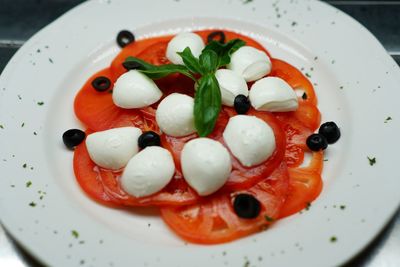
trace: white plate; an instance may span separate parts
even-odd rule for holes
[[[393,214],[400,202],[397,151],[394,143],[400,130],[400,113],[396,102],[399,97],[400,70],[374,37],[358,23],[343,13],[323,3],[315,1],[251,1],[229,0],[223,1],[203,0],[135,1],[109,0],[87,2],[72,10],[34,36],[20,49],[7,66],[0,79],[0,169],[0,211],[2,223],[21,244],[46,264],[55,266],[256,266],[329,266],[341,264],[361,250],[378,232]],[[188,245],[173,235],[160,220],[156,210],[117,210],[98,205],[84,195],[75,181],[72,169],[72,153],[64,149],[60,136],[65,130],[74,127],[82,127],[74,117],[72,107],[74,96],[85,80],[98,70],[108,65],[119,50],[115,42],[116,34],[122,29],[130,29],[140,38],[188,29],[200,29],[210,27],[226,28],[242,32],[256,38],[270,50],[273,56],[287,61],[310,74],[319,98],[324,121],[335,120],[341,127],[343,137],[339,142],[328,149],[323,176],[325,184],[322,194],[313,204],[310,210],[278,222],[269,230],[228,244],[211,246]],[[367,157],[376,157],[376,165],[370,166]],[[337,242],[331,242],[331,237],[337,237]],[[394,118],[384,123],[388,116]],[[72,234],[75,229],[80,237]]]

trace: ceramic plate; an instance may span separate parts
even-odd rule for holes
[[[13,57],[0,78],[0,169],[0,211],[2,223],[21,244],[46,265],[56,266],[266,266],[330,266],[342,264],[366,246],[392,216],[399,204],[398,153],[393,143],[400,131],[400,111],[398,107],[400,76],[399,68],[377,40],[363,27],[345,14],[321,2],[288,0],[275,1],[205,0],[201,1],[191,0],[141,1],[106,0],[86,2],[66,14],[31,38]],[[148,209],[120,210],[105,207],[91,201],[78,187],[72,171],[72,153],[64,148],[60,137],[67,128],[82,127],[73,114],[73,100],[76,92],[93,73],[107,66],[120,50],[114,39],[121,29],[130,29],[139,38],[212,27],[225,28],[247,34],[259,41],[277,58],[287,61],[303,71],[315,85],[323,121],[334,120],[341,126],[342,139],[327,151],[323,176],[324,190],[309,210],[280,221],[268,230],[228,244],[208,246],[187,244],[172,234],[161,221],[157,211]]]

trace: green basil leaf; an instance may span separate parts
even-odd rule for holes
[[[201,67],[202,67],[203,71],[204,74],[209,73],[213,73],[217,70],[219,63],[219,58],[217,54],[217,53],[212,50],[204,50],[201,54],[199,58],[199,62]]]
[[[181,65],[169,64],[157,66],[146,62],[138,58],[133,57],[129,57],[127,58],[126,58],[125,62],[130,62],[132,61],[138,63],[142,66],[138,70],[147,76],[152,79],[159,79],[167,76],[174,73],[180,73],[194,80],[195,82],[195,79],[188,69],[185,66]]]
[[[212,41],[204,48],[203,52],[207,50],[211,50],[218,54],[219,59],[219,62],[218,67],[221,67],[226,65],[230,63],[230,56],[241,47],[245,45],[246,44],[243,40],[239,39],[234,39],[224,44],[221,43],[216,41]]]
[[[192,53],[190,48],[188,47],[186,47],[182,52],[178,52],[178,53],[182,58],[185,65],[191,72],[196,73],[202,74],[202,69],[199,62],[199,58],[198,60]]]
[[[197,90],[195,94],[194,112],[195,126],[199,136],[203,137],[209,135],[213,130],[218,117],[219,113],[221,109],[221,94],[218,82],[214,74],[205,74],[199,81]]]

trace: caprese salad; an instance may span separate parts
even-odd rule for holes
[[[66,147],[74,150],[74,170],[78,184],[88,196],[102,204],[113,206],[159,206],[162,218],[173,231],[187,241],[206,244],[224,243],[266,229],[272,222],[305,209],[320,193],[322,188],[323,149],[339,140],[340,130],[334,122],[320,123],[320,113],[317,107],[317,98],[311,83],[298,69],[283,61],[272,57],[264,47],[249,37],[226,30],[202,30],[139,40],[129,31],[121,31],[116,39],[122,50],[109,66],[89,79],[76,96],[74,104],[75,115],[88,128],[84,131],[71,129],[62,134]],[[305,152],[312,154],[311,160],[305,167],[303,161]]]

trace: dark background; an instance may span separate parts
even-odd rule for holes
[[[12,56],[32,35],[62,14],[82,2],[82,0],[0,0],[0,73]],[[336,1],[325,1],[352,16],[372,32],[381,42],[389,53],[396,61],[400,66],[400,1]],[[395,256],[396,261],[394,262],[381,253],[381,250],[390,249],[397,246],[399,254],[400,252],[400,211],[397,214],[375,240],[358,256],[352,261],[345,266],[348,267],[373,267],[400,266],[399,256]],[[13,244],[17,253],[20,257],[22,264],[29,266],[40,266],[17,246],[17,244]],[[252,0],[255,1],[264,1],[262,0]]]

